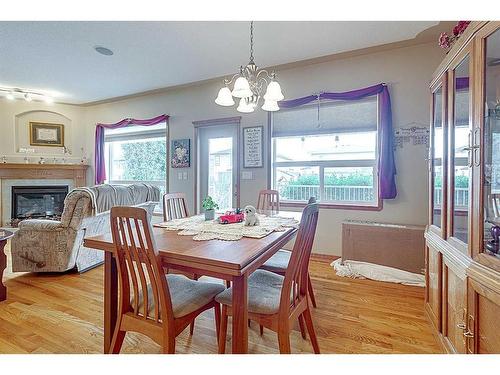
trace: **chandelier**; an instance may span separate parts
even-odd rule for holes
[[[230,79],[224,79],[224,87],[219,90],[215,103],[222,106],[233,106],[235,103],[233,97],[239,99],[239,104],[236,110],[243,113],[249,113],[253,112],[263,97],[264,102],[261,108],[266,111],[278,111],[279,107],[277,102],[284,99],[279,83],[276,80],[276,73],[272,70],[270,74],[267,70],[258,68],[254,61],[253,52],[253,20],[250,24],[250,61],[245,67],[241,66],[239,72]],[[234,81],[233,90],[229,87]]]

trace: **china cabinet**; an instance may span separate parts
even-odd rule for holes
[[[500,226],[500,22],[472,22],[449,52],[434,74],[430,87],[431,98],[430,109],[431,140],[429,159],[429,224],[426,231],[426,282],[425,311],[446,353],[500,353],[500,252],[499,248]]]

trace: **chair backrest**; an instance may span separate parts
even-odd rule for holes
[[[279,192],[275,190],[260,190],[257,205],[257,210],[262,211],[268,211],[277,212],[280,210],[279,201]]]
[[[317,203],[307,204],[303,211],[296,239],[288,266],[286,271],[281,295],[280,306],[280,313],[288,314],[289,308],[300,302],[303,298],[307,298],[308,272],[309,261],[311,253],[316,230],[319,212],[319,207]]]
[[[173,319],[172,306],[167,282],[159,259],[152,233],[152,228],[146,209],[135,207],[116,206],[111,209],[111,226],[113,241],[115,245],[120,286],[120,306],[122,314],[132,312],[136,318],[147,320],[151,319],[157,322]],[[149,311],[152,304],[154,302],[154,311]],[[131,300],[131,287],[132,283],[133,297]]]
[[[187,205],[186,196],[184,193],[169,193],[163,195],[163,213],[164,221],[170,221],[170,220],[183,218],[189,216]]]

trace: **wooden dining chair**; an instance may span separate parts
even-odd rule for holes
[[[119,353],[127,331],[138,332],[148,336],[160,345],[164,353],[175,353],[175,338],[200,314],[206,310],[213,308],[215,313],[216,332],[219,333],[220,321],[220,305],[213,299],[216,295],[224,290],[224,286],[220,284],[201,282],[192,280],[182,275],[172,274],[165,274],[151,233],[152,229],[146,210],[136,207],[117,207],[111,209],[111,227],[119,278],[119,300],[117,320],[110,348],[110,353]]]
[[[257,203],[257,211],[264,211],[279,212],[280,207],[279,200],[279,192],[275,190],[260,190]]]
[[[320,350],[316,336],[310,311],[307,286],[308,282],[308,266],[316,229],[318,216],[318,204],[310,204],[304,209],[297,236],[288,266],[284,276],[279,275],[275,273],[260,269],[251,274],[248,279],[248,315],[250,319],[267,328],[277,333],[280,353],[290,353],[290,330],[297,318],[301,327],[307,326],[314,353],[319,354]],[[222,304],[222,311],[219,344],[219,353],[224,353],[226,340],[228,316],[232,314],[231,304],[232,300],[232,287],[217,295],[216,301]]]
[[[189,216],[189,213],[187,205],[186,195],[183,193],[167,193],[163,195],[163,217],[164,221],[169,221],[171,220],[184,218]],[[195,324],[194,319],[190,326],[190,335],[193,335],[194,331]],[[194,274],[188,275],[195,280],[198,280],[198,275]]]
[[[281,249],[263,264],[260,268],[272,272],[279,274],[284,276],[287,268],[290,261],[291,256],[291,252],[285,249]],[[315,309],[317,306],[313,288],[309,274],[308,275],[308,289],[312,304]],[[308,204],[316,203],[316,197],[309,197]],[[261,333],[262,335],[262,328]]]
[[[186,195],[183,193],[168,193],[163,195],[163,215],[164,221],[168,221],[176,219],[184,218],[189,216],[189,212],[187,206]]]

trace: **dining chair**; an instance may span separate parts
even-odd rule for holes
[[[277,333],[280,353],[290,353],[290,330],[297,318],[301,327],[306,326],[313,347],[314,353],[319,354],[320,350],[316,336],[310,311],[307,286],[308,282],[308,266],[316,229],[319,209],[317,204],[313,203],[306,206],[303,212],[297,236],[288,266],[284,276],[261,269],[257,270],[248,277],[248,318]],[[232,301],[232,288],[228,288],[216,297],[216,301],[222,304],[222,310],[219,343],[219,353],[224,353],[226,341],[228,316],[232,313],[231,307]]]
[[[279,199],[279,192],[276,190],[260,190],[257,203],[257,211],[265,211],[278,212],[280,208]]]
[[[279,274],[284,276],[287,268],[290,261],[291,255],[291,251],[283,249],[281,249],[277,252],[263,264],[260,268],[265,270]],[[307,286],[313,307],[316,308],[317,306],[313,289],[310,277],[308,272],[308,282]],[[308,204],[316,203],[316,197],[309,197]],[[302,330],[303,336],[304,334],[304,330]],[[262,333],[262,327],[261,329],[261,335]]]
[[[152,227],[145,209],[134,207],[122,207],[118,206],[111,209],[111,228],[114,245],[119,281],[119,299],[117,320],[110,348],[110,353],[119,353],[123,343],[126,333],[130,331],[137,332],[148,336],[161,346],[164,353],[175,353],[175,338],[200,314],[206,310],[214,308],[216,331],[218,335],[220,324],[220,304],[214,300],[215,296],[224,290],[224,286],[219,284],[195,281],[179,274],[165,274],[158,253],[152,233]]]
[[[189,211],[188,211],[186,195],[183,193],[178,192],[176,193],[167,193],[163,195],[163,217],[164,221],[169,221],[171,220],[184,218],[189,216]],[[194,331],[195,324],[194,319],[190,326],[190,335],[193,335]],[[194,274],[188,275],[195,280],[198,280],[198,275]]]
[[[170,220],[183,218],[189,216],[189,212],[187,206],[187,202],[185,193],[168,193],[163,195],[163,215],[164,221],[170,221]]]

